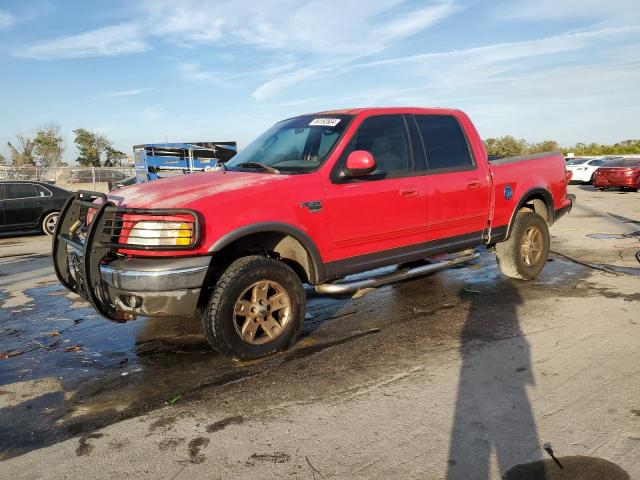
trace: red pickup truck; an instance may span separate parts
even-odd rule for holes
[[[275,124],[217,171],[163,179],[127,187],[108,194],[79,191],[62,209],[53,242],[54,263],[59,280],[69,289],[83,296],[106,318],[121,322],[140,316],[201,316],[203,329],[212,347],[223,353],[247,360],[287,348],[300,330],[305,317],[305,283],[322,293],[340,294],[422,274],[477,258],[474,248],[483,245],[496,249],[499,266],[505,275],[526,281],[537,276],[544,266],[549,252],[549,226],[571,209],[574,198],[566,193],[569,178],[560,152],[489,160],[479,135],[467,115],[458,110],[429,108],[365,108],[301,115]],[[349,275],[398,264],[389,274],[350,281]]]

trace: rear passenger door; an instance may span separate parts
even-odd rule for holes
[[[465,134],[457,118],[451,115],[414,115],[415,127],[419,135],[425,157],[422,180],[427,192],[429,204],[427,240],[436,240],[446,238],[462,237],[468,239],[481,238],[489,217],[490,203],[490,178],[485,159],[475,159]]]
[[[5,183],[5,190],[6,195],[5,204],[5,221],[8,227],[17,229],[24,228],[33,228],[37,227],[43,210],[44,201],[39,195],[33,183]]]

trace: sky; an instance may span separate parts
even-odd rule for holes
[[[133,1],[117,0],[0,0],[0,153],[7,154],[5,146],[18,133],[55,121],[63,127],[67,162],[77,157],[72,130],[81,127],[103,133],[122,151],[130,153],[135,143],[236,140],[241,147],[278,120],[299,114],[332,109],[368,106],[438,106],[465,109],[484,138],[510,134],[534,142],[552,138],[564,145],[586,142],[610,143],[640,136],[640,0],[339,0],[141,0]]]

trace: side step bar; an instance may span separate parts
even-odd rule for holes
[[[478,252],[474,252],[473,254],[459,257],[451,260],[441,261],[410,268],[403,269],[389,274],[362,280],[351,282],[329,283],[318,285],[314,288],[317,292],[322,294],[337,295],[352,293],[362,289],[378,287],[387,284],[439,271],[455,265],[466,263],[481,257]]]

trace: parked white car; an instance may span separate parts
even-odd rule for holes
[[[566,163],[566,169],[572,172],[572,181],[575,182],[592,183],[594,176],[596,170],[604,164],[604,159],[596,158],[575,158]]]

